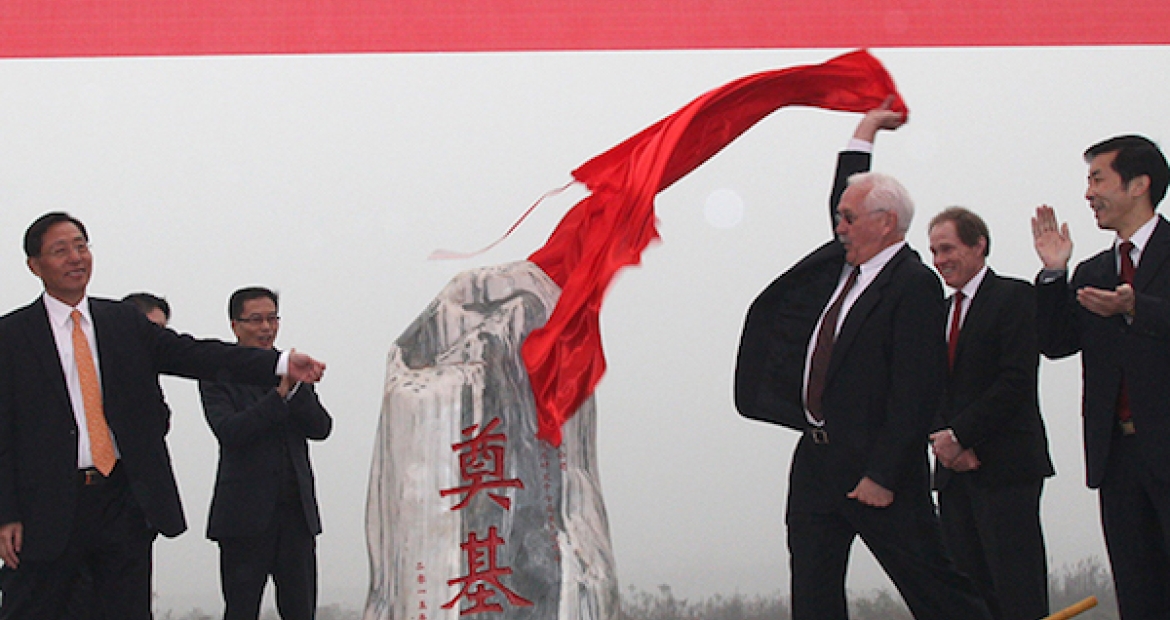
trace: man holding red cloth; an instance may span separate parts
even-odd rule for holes
[[[736,405],[744,416],[796,429],[803,433],[790,469],[787,521],[792,574],[792,616],[794,620],[847,620],[845,577],[852,542],[860,536],[891,578],[918,620],[989,620],[990,614],[968,579],[956,570],[944,547],[930,491],[926,444],[946,375],[946,350],[943,335],[945,309],[939,280],[904,241],[914,208],[903,186],[889,176],[868,172],[873,140],[878,130],[899,128],[906,118],[886,104],[865,114],[847,151],[840,154],[831,203],[836,238],[813,252],[773,282],[753,303],[745,323],[736,370]]]

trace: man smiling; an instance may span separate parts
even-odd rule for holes
[[[177,536],[186,527],[165,441],[169,417],[157,378],[162,373],[191,378],[212,378],[225,371],[237,380],[272,386],[282,379],[317,381],[325,365],[301,353],[280,354],[181,335],[152,323],[131,305],[86,295],[93,263],[87,230],[81,221],[63,212],[50,212],[35,220],[25,232],[24,245],[28,268],[43,282],[44,292],[35,301],[0,318],[0,556],[7,574],[0,618],[59,619],[80,574],[92,575],[97,602],[92,617],[107,620],[148,620],[151,616],[151,549],[156,535]]]
[[[1054,209],[1041,205],[1032,221],[1035,249],[1044,266],[1037,289],[1039,350],[1052,359],[1080,353],[1083,367],[1083,418],[1088,486],[1099,490],[1100,512],[1122,619],[1149,620],[1170,618],[1170,332],[1170,223],[1154,212],[1170,184],[1170,167],[1160,149],[1144,136],[1128,135],[1107,139],[1084,152],[1089,171],[1086,198],[1100,228],[1116,232],[1113,246],[1080,263],[1069,281],[1067,269],[1073,246],[1067,223],[1058,225]]]
[[[930,252],[945,283],[955,291],[949,300],[947,328],[948,368],[945,394],[931,439],[936,465],[934,479],[944,537],[959,569],[972,578],[996,620],[1032,620],[1049,614],[1046,554],[1040,519],[1040,502],[1044,478],[1054,474],[1037,397],[1038,348],[1036,343],[1034,291],[1028,282],[998,275],[985,264],[991,247],[988,227],[978,215],[963,207],[951,207],[934,216],[929,225]]]
[[[315,617],[317,594],[316,536],[322,531],[307,440],[322,440],[329,436],[333,423],[311,386],[284,380],[274,388],[225,381],[201,381],[199,386],[206,418],[220,445],[220,457],[208,525],[208,537],[218,542],[220,549],[221,587],[225,604],[224,620],[255,620],[259,615],[263,590],[270,575],[275,583],[277,608],[283,620],[310,620]],[[232,329],[240,345],[273,351],[280,324],[277,293],[262,287],[246,287],[231,294],[228,306]]]

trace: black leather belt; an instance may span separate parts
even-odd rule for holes
[[[812,440],[814,444],[823,445],[829,444],[829,437],[826,431],[822,428],[818,427],[807,429],[806,433]]]
[[[91,467],[78,470],[79,477],[79,481],[82,486],[94,486],[106,484],[119,474],[119,469],[117,465],[110,473],[108,477],[103,475],[98,469]]]

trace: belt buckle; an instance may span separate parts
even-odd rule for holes
[[[104,482],[105,478],[98,469],[87,469],[82,470],[83,476],[83,486],[92,486]]]
[[[827,433],[823,428],[817,427],[810,429],[809,433],[813,440],[814,444],[823,445],[829,444],[829,437]]]
[[[1136,430],[1133,421],[1132,420],[1119,420],[1119,426],[1121,430],[1122,435],[1128,436],[1136,434]]]

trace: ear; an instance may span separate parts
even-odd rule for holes
[[[1126,188],[1128,194],[1134,198],[1143,194],[1147,194],[1150,188],[1150,177],[1147,175],[1139,175],[1130,180]]]
[[[980,236],[975,248],[977,250],[978,254],[982,256],[985,255],[987,246],[987,241],[986,237]]]
[[[29,257],[26,259],[26,263],[30,271],[39,278],[41,277],[39,262],[36,257]]]
[[[887,234],[892,235],[898,234],[898,213],[891,209],[883,212],[886,222]]]

